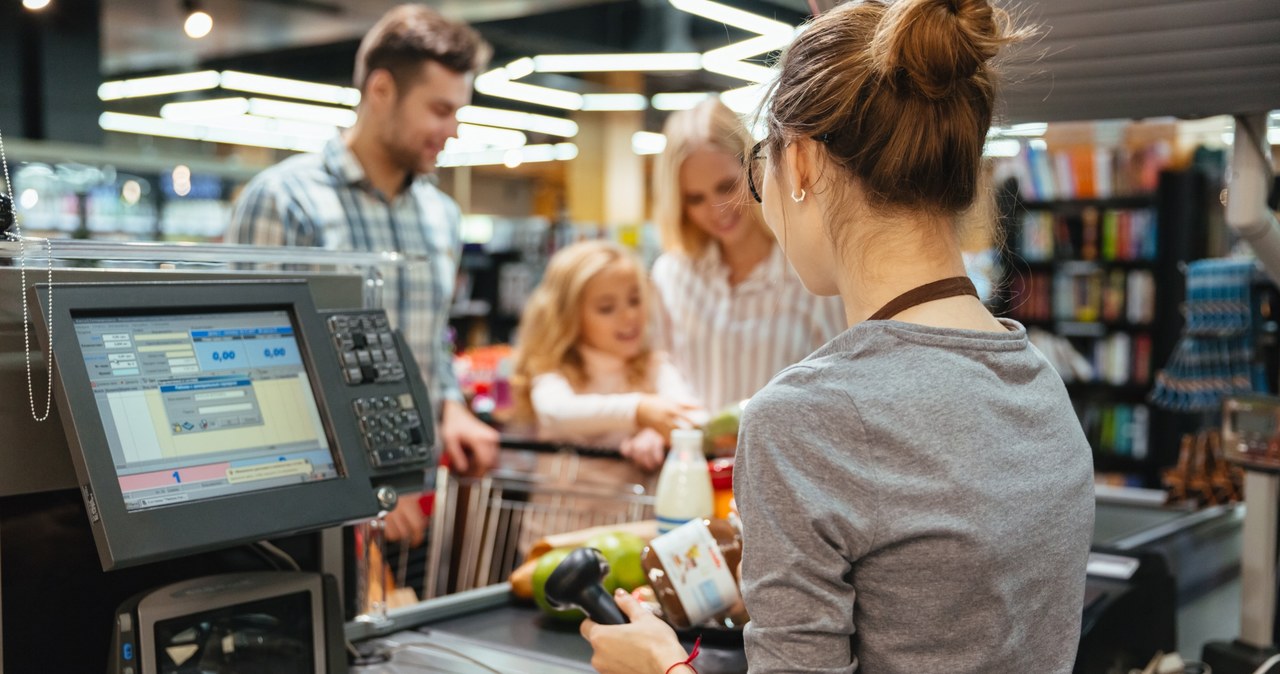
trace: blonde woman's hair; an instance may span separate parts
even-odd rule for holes
[[[636,274],[643,306],[647,307],[647,279],[641,266],[632,253],[619,244],[607,241],[587,241],[573,244],[558,251],[549,262],[541,282],[529,298],[521,319],[513,373],[511,381],[516,401],[516,418],[528,422],[536,421],[530,397],[533,379],[542,374],[556,372],[564,375],[576,390],[586,384],[586,374],[581,357],[577,350],[580,337],[585,288],[592,279],[617,264],[629,265]],[[651,350],[647,337],[640,352],[628,361],[628,382],[637,391],[652,392],[649,370]]]
[[[744,160],[755,142],[739,116],[722,103],[718,98],[711,98],[691,109],[673,113],[666,121],[663,132],[667,139],[665,149],[658,157],[655,167],[654,187],[656,194],[654,213],[664,251],[681,253],[692,259],[700,256],[711,238],[686,218],[680,176],[681,168],[690,155],[701,149],[710,148]],[[765,224],[758,203],[744,199],[744,214],[773,239]]]

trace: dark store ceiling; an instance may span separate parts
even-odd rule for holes
[[[1008,0],[1025,19],[1050,27],[1039,41],[1023,46],[1011,61],[1012,82],[1005,90],[1004,120],[1011,122],[1179,116],[1191,117],[1280,108],[1280,0],[1072,0],[1068,2]],[[358,38],[395,0],[202,0],[215,21],[213,33],[202,41],[188,39],[181,30],[181,0],[152,1],[104,0],[103,67],[107,77],[196,68],[234,68],[324,82],[347,83]],[[668,0],[431,0],[442,12],[473,22],[496,47],[495,65],[532,54],[657,51],[674,44],[707,51],[742,39],[750,35],[705,19],[687,17],[675,36],[664,18],[677,11]],[[802,21],[813,6],[830,7],[835,0],[719,0],[724,3],[795,25]],[[728,89],[743,81],[702,71],[649,77],[650,88],[666,91]]]

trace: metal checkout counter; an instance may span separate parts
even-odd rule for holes
[[[278,260],[276,251],[66,242],[55,252],[64,259],[129,260],[131,269],[54,267],[52,303],[44,285],[27,292],[34,406],[40,412],[47,373],[40,349],[53,335],[55,409],[44,423],[34,422],[27,386],[19,268],[0,266],[0,425],[6,437],[0,448],[0,672],[233,672],[390,674],[404,672],[589,672],[590,650],[574,628],[545,618],[532,606],[513,604],[505,584],[429,600],[372,617],[355,615],[371,599],[356,561],[369,540],[366,528],[340,526],[366,520],[387,506],[382,488],[417,489],[430,456],[432,411],[407,350],[376,309],[379,271],[412,261],[318,251],[291,256],[291,262],[324,266],[329,272],[292,273],[209,270],[209,262]],[[1231,572],[1232,555],[1187,555],[1211,537],[1238,533],[1238,513],[1230,509],[1196,513],[1105,501],[1100,504],[1095,544],[1113,557],[1099,558],[1090,581],[1079,672],[1104,671],[1098,663],[1138,662],[1158,648],[1173,649],[1174,567],[1181,582],[1207,567],[1203,580]],[[698,671],[710,674],[746,671],[740,633],[705,633]],[[194,258],[200,269],[138,270],[177,258]],[[42,259],[27,260],[27,286],[47,281]],[[295,560],[301,571],[280,570]]]

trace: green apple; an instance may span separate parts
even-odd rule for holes
[[[602,534],[594,537],[587,541],[585,546],[595,548],[603,553],[611,568],[605,579],[605,589],[611,593],[618,586],[629,592],[640,586],[648,583],[641,561],[643,551],[647,544],[643,538],[632,533],[619,531]]]
[[[568,554],[572,552],[575,548],[566,547],[554,549],[542,555],[534,569],[532,579],[532,588],[534,601],[547,615],[559,619],[569,621],[581,621],[586,615],[579,609],[560,610],[552,607],[546,596],[545,587],[547,580]],[[610,593],[614,589],[606,583],[606,588]]]

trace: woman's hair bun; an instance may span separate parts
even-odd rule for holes
[[[1007,13],[984,0],[896,0],[889,3],[871,44],[870,52],[877,68],[887,81],[899,86],[907,85],[927,97],[937,99],[948,97],[957,83],[976,75],[1010,38],[1007,34],[1009,22]]]

